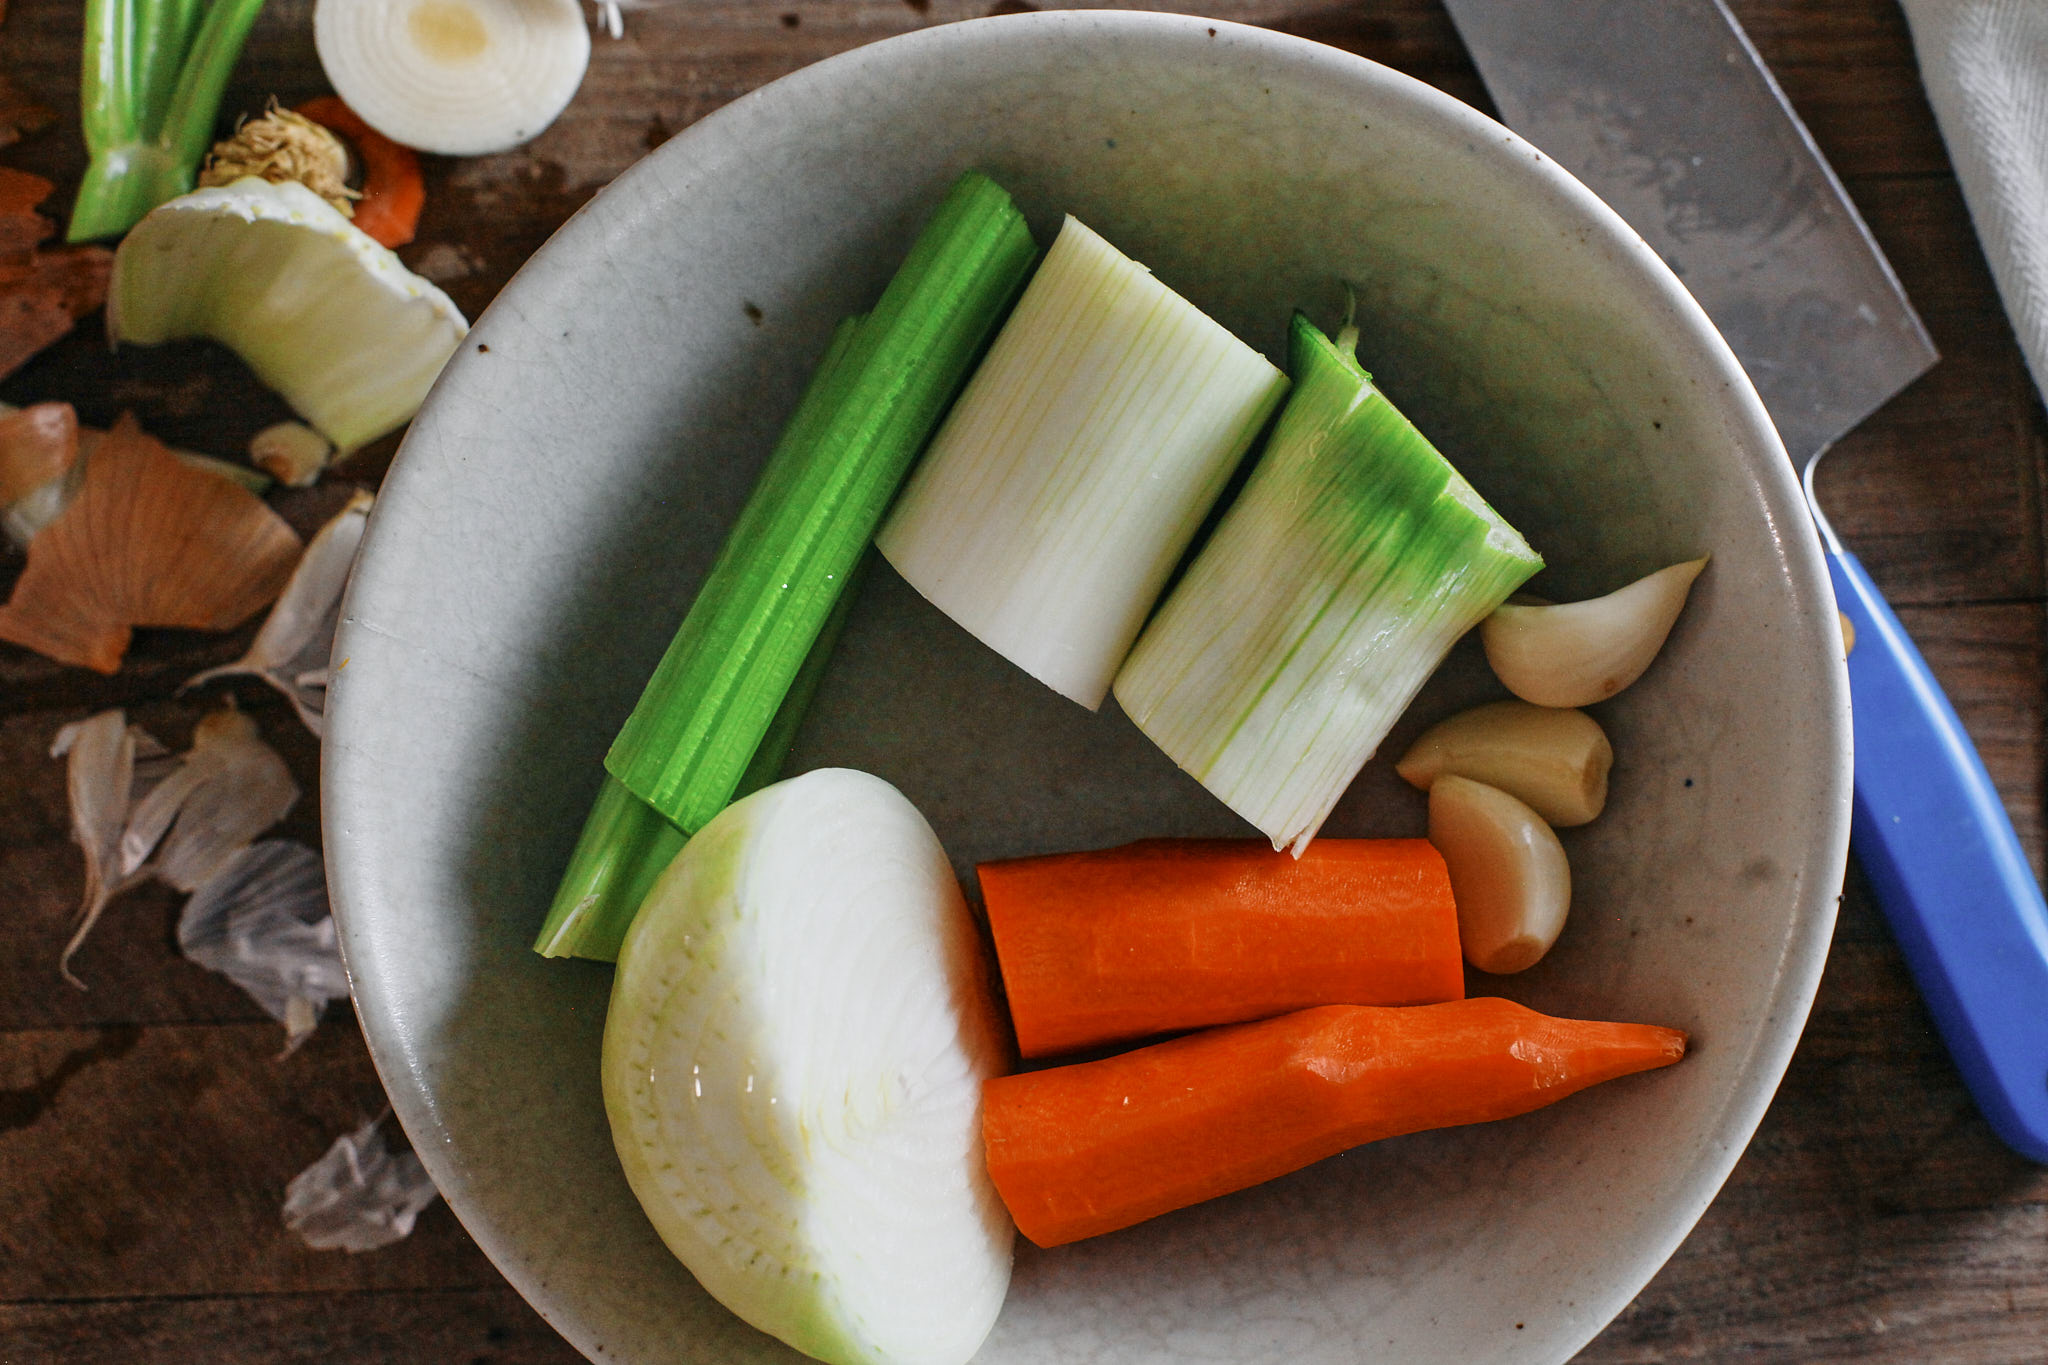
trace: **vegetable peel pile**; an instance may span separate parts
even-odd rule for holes
[[[34,211],[55,190],[52,181],[0,166],[0,379],[14,372],[35,355],[70,332],[78,320],[101,305],[106,296],[113,255],[97,246],[44,247],[40,245],[56,231],[53,223]]]
[[[225,630],[238,625],[279,594],[299,557],[301,543],[289,526],[252,493],[214,474],[189,467],[125,416],[92,450],[62,511],[30,541],[27,566],[0,612],[0,638],[109,675],[116,671],[136,625]]]

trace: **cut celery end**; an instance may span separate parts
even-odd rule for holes
[[[1092,710],[1098,707],[1174,566],[1288,386],[1282,371],[1071,216],[1009,320],[937,436],[877,539],[878,548],[910,584],[972,634],[1043,683]]]
[[[90,156],[67,229],[67,240],[79,242],[124,234],[156,206],[189,191],[212,138],[222,94],[265,0],[211,0],[202,10],[190,0],[90,0],[84,5],[81,86],[81,123]]]
[[[1299,854],[1451,645],[1543,565],[1541,559],[1379,392],[1354,359],[1297,314],[1289,350],[1297,386],[1257,467],[1217,530],[1147,629],[1116,679],[1115,695],[1132,720],[1179,765],[1274,842]]]
[[[541,955],[615,962],[625,935],[653,884],[689,837],[608,773],[533,948]],[[778,781],[802,721],[823,678],[832,649],[844,625],[868,562],[860,561],[848,591],[841,596],[736,789],[735,801]]]
[[[609,772],[686,831],[699,828],[728,803],[910,464],[1023,283],[1036,252],[1025,224],[1004,190],[972,171],[953,185],[869,316],[844,337],[837,360],[823,368],[781,441],[698,597],[606,759]]]
[[[626,932],[648,891],[689,837],[608,774],[578,841],[533,950],[545,957],[574,957],[615,962]]]

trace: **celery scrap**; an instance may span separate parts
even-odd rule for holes
[[[263,0],[85,0],[81,88],[82,125],[90,160],[82,179],[67,232],[68,241],[79,242],[123,234],[154,207],[191,190],[199,164],[212,142],[223,92]]]

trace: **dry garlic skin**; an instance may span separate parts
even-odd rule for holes
[[[1430,789],[1428,838],[1445,860],[1457,908],[1461,943],[1468,963],[1491,974],[1511,974],[1532,966],[1550,949],[1563,929],[1570,903],[1570,871],[1563,848],[1549,825],[1529,806],[1497,788],[1449,774],[1437,779]]]
[[[1449,718],[1423,732],[1396,765],[1398,773],[1414,787],[1427,791],[1442,774],[1458,775],[1499,788],[1527,804],[1553,826],[1568,827],[1589,823],[1604,809],[1614,752],[1599,724],[1582,711],[1537,706],[1517,699],[1480,706]]]
[[[629,1182],[662,1238],[712,1295],[748,1322],[806,1353],[837,1364],[961,1365],[980,1347],[1007,1293],[1014,1229],[986,1174],[980,1138],[980,1084],[1008,1066],[976,932],[946,856],[919,813],[887,782],[852,770],[825,769],[773,785],[727,808],[689,841],[641,907],[620,953],[603,1046],[603,1087],[616,1148]]]

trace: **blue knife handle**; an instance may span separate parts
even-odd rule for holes
[[[1853,847],[1931,1013],[1978,1106],[2002,1141],[2034,1161],[2048,1163],[2048,910],[2003,805],[1972,742],[1919,653],[1855,556],[1845,553],[1828,557],[1839,606],[1855,629],[1848,660],[1854,735]]]

